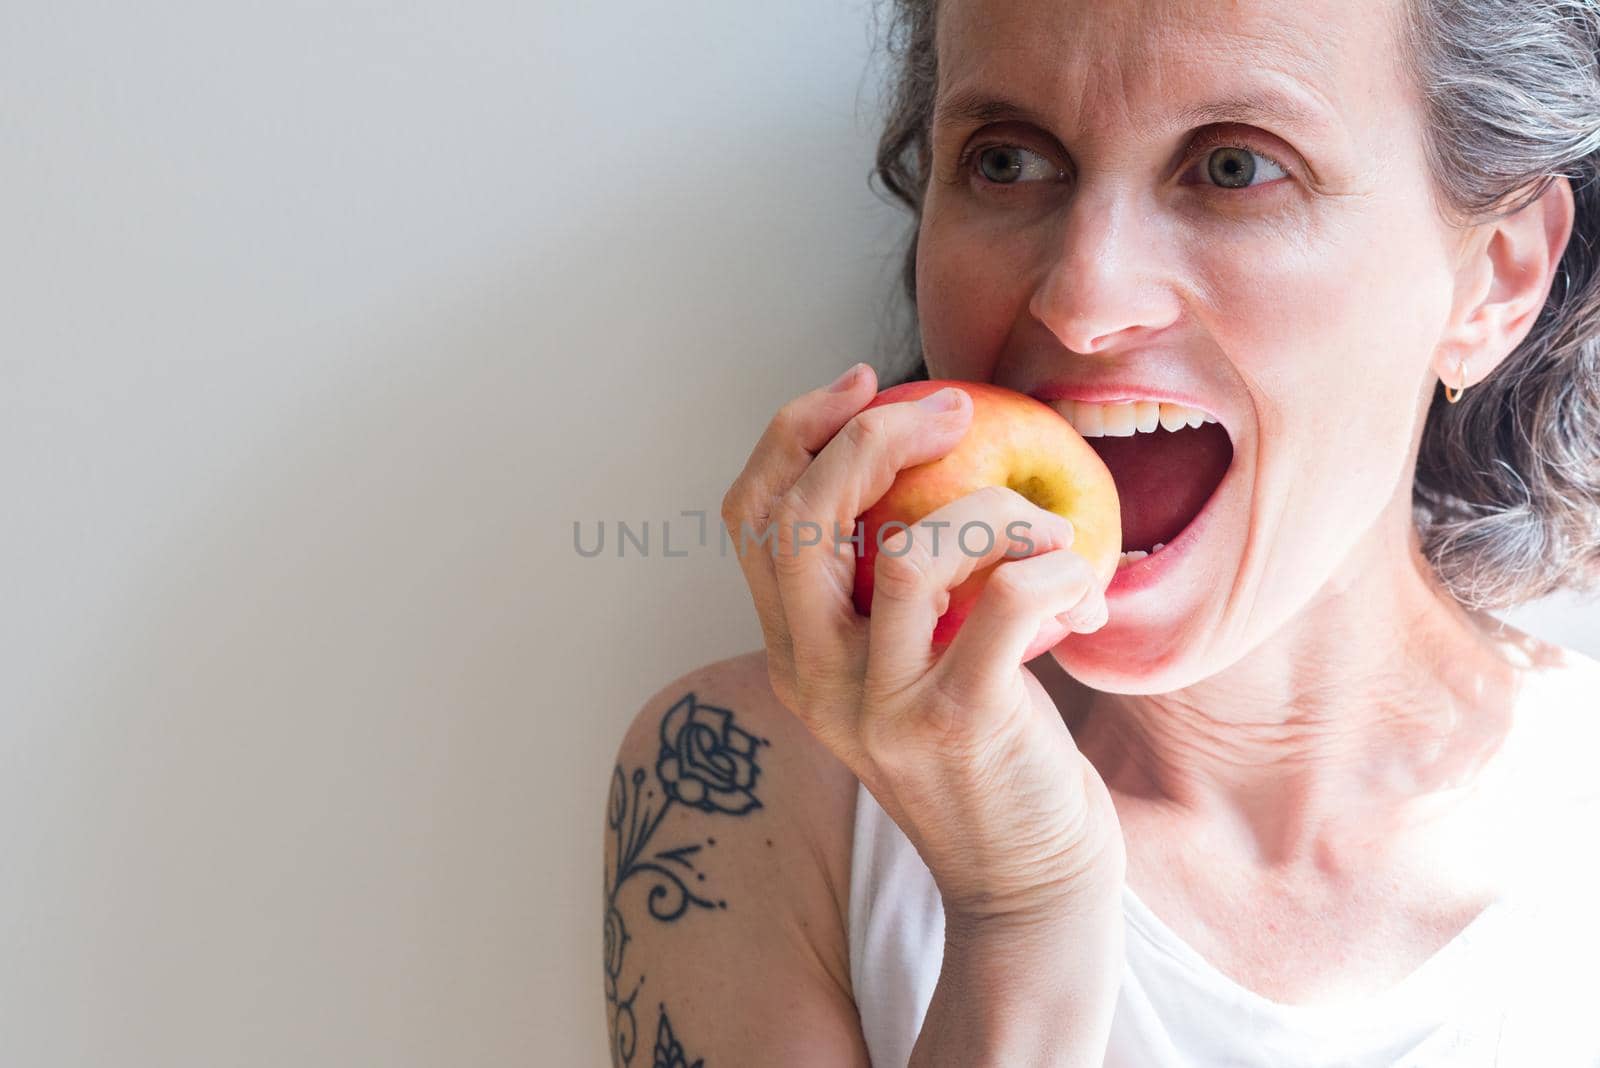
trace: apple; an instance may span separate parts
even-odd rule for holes
[[[951,451],[936,460],[902,470],[884,495],[858,518],[863,534],[855,569],[853,600],[858,613],[869,616],[880,540],[892,536],[901,527],[883,528],[890,523],[904,523],[918,534],[914,524],[946,504],[986,486],[1008,486],[1039,506],[1071,521],[1074,533],[1070,549],[1088,560],[1103,590],[1115,576],[1121,549],[1120,503],[1111,474],[1098,455],[1061,414],[1036,398],[992,384],[952,380],[907,382],[880,392],[866,407],[915,400],[949,385],[961,389],[971,398],[973,412],[967,432]],[[962,625],[996,564],[980,569],[951,590],[947,609],[939,618],[931,639],[936,644],[947,643]],[[1052,619],[1038,634],[1023,659],[1027,660],[1053,646],[1070,632]],[[959,552],[956,529],[939,528],[939,552]],[[972,534],[967,543],[977,552],[988,535]],[[1009,542],[1003,522],[993,535],[1002,547]]]

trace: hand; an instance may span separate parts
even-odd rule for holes
[[[1093,631],[1107,620],[1103,594],[1087,560],[1070,550],[1071,524],[1009,489],[993,486],[959,498],[926,518],[949,521],[935,553],[931,528],[918,524],[887,539],[877,560],[871,616],[860,616],[852,604],[855,518],[884,494],[900,470],[949,453],[968,428],[972,403],[959,389],[862,411],[877,391],[872,369],[860,364],[833,386],[796,397],[775,415],[724,499],[721,516],[735,544],[763,629],[771,682],[778,697],[856,775],[915,845],[940,889],[948,923],[986,926],[1039,923],[1092,897],[1099,903],[1120,887],[1126,859],[1120,827],[1105,783],[1078,750],[1058,710],[1022,659],[1043,635]],[[996,564],[971,613],[947,647],[934,647],[930,636],[953,588],[977,569]],[[974,557],[955,548],[953,532],[976,520],[997,533],[989,554]],[[1017,545],[1001,535],[1018,519],[1027,523],[1037,554],[1012,560]]]

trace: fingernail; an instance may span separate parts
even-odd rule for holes
[[[954,410],[961,404],[960,391],[950,387],[945,387],[920,399],[916,403],[919,407],[932,412],[942,412]]]
[[[843,372],[827,387],[827,391],[831,393],[843,392],[847,390],[857,382],[865,366],[865,363],[858,362]]]
[[[1063,539],[1063,544],[1069,544],[1075,536],[1075,528],[1070,520],[1064,517],[1056,516],[1055,529],[1059,532],[1059,536]]]

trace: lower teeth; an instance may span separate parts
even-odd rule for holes
[[[1160,551],[1165,547],[1165,543],[1157,542],[1148,552],[1144,550],[1131,550],[1123,551],[1120,555],[1121,562],[1131,563],[1156,553]]]

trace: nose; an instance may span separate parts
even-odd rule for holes
[[[1109,193],[1091,198],[1081,189],[1061,218],[1059,238],[1029,302],[1029,311],[1071,353],[1089,354],[1143,343],[1151,333],[1164,329],[1179,317],[1182,308],[1163,277],[1161,244],[1148,224],[1137,217],[1136,205]]]

